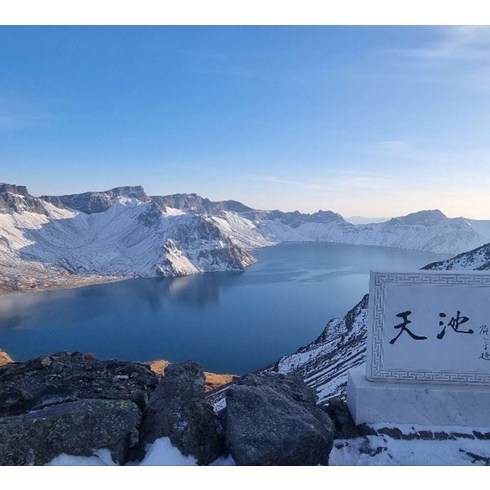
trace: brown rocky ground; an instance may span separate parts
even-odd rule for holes
[[[208,392],[219,388],[224,385],[228,384],[239,379],[239,376],[231,374],[220,374],[208,372],[204,372],[205,376],[205,391]],[[150,369],[154,372],[158,374],[163,375],[170,362],[165,360],[156,360],[149,363]]]
[[[0,366],[13,362],[13,361],[9,355],[5,352],[1,350],[0,351]]]

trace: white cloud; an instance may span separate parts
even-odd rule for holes
[[[473,61],[490,60],[490,26],[452,26],[439,29],[439,35],[437,39],[427,46],[416,48],[395,50],[399,53],[422,60],[429,61],[435,61],[439,60],[448,61]]]
[[[394,48],[388,51],[391,55],[395,55],[397,64],[402,63],[403,69],[411,69],[415,71],[417,81],[425,80],[448,84],[463,84],[472,88],[486,92],[490,90],[490,26],[448,26],[433,29],[433,38],[424,44],[420,43],[418,46]]]

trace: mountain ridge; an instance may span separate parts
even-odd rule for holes
[[[448,218],[439,210],[423,210],[383,222],[357,225],[348,222],[339,214],[329,210],[320,210],[314,213],[286,212],[275,210],[256,210],[234,200],[212,201],[195,194],[176,194],[165,196],[148,196],[142,186],[121,186],[107,190],[57,196],[32,197],[26,186],[0,183],[0,273],[10,284],[28,284],[32,287],[68,274],[74,277],[93,277],[95,282],[108,277],[138,277],[171,276],[220,271],[242,271],[256,261],[252,254],[254,249],[287,241],[309,241],[396,247],[452,255],[490,242],[490,220],[471,220],[463,218]]]

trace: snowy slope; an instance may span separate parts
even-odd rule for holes
[[[212,216],[212,220],[220,229],[223,233],[229,236],[233,243],[248,250],[252,250],[259,247],[276,244],[278,241],[267,238],[261,233],[253,222],[236,213],[226,211],[216,216]]]
[[[453,258],[445,261],[435,262],[427,265],[423,269],[430,270],[479,270],[481,271],[490,269],[490,244],[487,244],[470,251],[462,253]]]
[[[285,373],[300,372],[306,384],[316,390],[320,404],[324,404],[331,398],[345,395],[347,376],[348,370],[364,362],[366,347],[366,326],[368,294],[359,303],[343,317],[330,320],[322,333],[315,341],[300,349],[294,354],[280,358],[275,367],[276,372]]]

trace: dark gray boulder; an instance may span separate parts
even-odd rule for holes
[[[1,386],[0,397],[0,416],[11,415],[15,415],[27,412],[30,409],[33,402],[32,397],[27,391],[17,386],[13,386],[9,385],[5,386]]]
[[[144,413],[140,433],[140,440],[141,448],[161,437],[169,437],[172,443],[176,447],[185,455],[191,455],[195,457],[200,465],[209,464],[224,453],[224,433],[219,418],[204,398],[204,373],[201,367],[196,363],[188,361],[187,362],[171,364],[167,367],[164,376],[151,396],[147,407]]]
[[[53,405],[81,399],[131,400],[141,408],[144,409],[151,393],[157,385],[160,376],[152,372],[149,366],[133,362],[97,360],[91,355],[84,355],[80,353],[61,352],[50,356],[44,356],[25,362],[12,362],[0,367],[0,416],[20,415],[30,410],[36,410]]]
[[[303,380],[298,375],[267,374],[247,376],[229,388],[226,397],[226,444],[236,463],[240,465],[312,465],[327,464],[332,445],[335,428],[325,411],[317,405],[316,394],[304,384]]]
[[[78,456],[91,456],[98,449],[108,448],[113,459],[118,464],[126,462],[129,450],[138,443],[138,429],[141,419],[141,411],[134,403],[127,400],[79,400],[49,407],[22,415],[0,418],[0,465],[43,465],[62,453]]]

